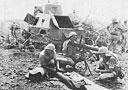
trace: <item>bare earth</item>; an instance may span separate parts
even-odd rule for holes
[[[66,86],[57,80],[55,81],[49,81],[45,80],[42,82],[38,82],[33,83],[26,80],[24,76],[28,71],[29,68],[33,68],[39,65],[39,62],[36,55],[32,54],[24,53],[13,53],[17,51],[17,50],[12,49],[14,50],[4,49],[0,48],[0,90],[66,90]],[[106,83],[102,83],[96,82],[96,83],[105,87],[112,90],[128,90],[128,54],[123,54],[122,57],[123,60],[120,61],[120,65],[121,65],[125,74],[125,75],[124,79],[120,80],[120,79],[116,82]],[[84,76],[95,82],[94,79],[97,76],[95,72],[93,72],[93,76],[90,76],[88,70]],[[96,64],[96,62],[91,63],[93,64],[89,64],[90,67],[92,71]]]

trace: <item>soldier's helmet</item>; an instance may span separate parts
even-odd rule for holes
[[[115,18],[113,18],[112,21],[112,23],[118,23],[119,21]]]
[[[68,37],[70,38],[71,37],[75,35],[77,35],[77,33],[75,32],[70,32]]]
[[[51,43],[49,44],[44,48],[46,49],[53,50],[54,52],[55,48],[55,45]]]
[[[101,47],[100,47],[97,53],[106,53],[108,50],[108,48],[103,46]]]

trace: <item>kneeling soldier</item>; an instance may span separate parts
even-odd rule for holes
[[[99,50],[98,54],[100,55],[100,61],[99,59],[96,69],[95,67],[95,72],[100,73],[99,77],[95,79],[98,80],[109,80],[116,79],[118,77],[122,78],[121,79],[125,76],[124,75],[121,70],[121,67],[118,67],[117,64],[118,59],[117,55],[110,51],[108,51],[107,47],[101,47]]]

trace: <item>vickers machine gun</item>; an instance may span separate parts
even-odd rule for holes
[[[78,60],[73,60],[75,64],[73,66],[73,70],[74,70],[77,63],[84,61],[85,67],[84,66],[84,71],[88,69],[91,75],[92,75],[92,73],[87,62],[88,58],[89,60],[90,58],[93,54],[92,54],[91,50],[96,51],[98,51],[98,49],[99,48],[95,47],[85,44],[81,45],[83,44],[81,44],[83,36],[81,35],[80,41],[79,44],[75,43],[70,43],[70,45],[71,45],[78,48],[78,52],[77,50],[79,56]],[[66,59],[63,60],[63,58],[59,58],[56,60],[60,61],[60,62],[65,60]],[[89,54],[89,55],[88,56],[88,54]],[[59,59],[60,59],[61,60],[59,60]],[[68,61],[68,60],[67,59],[67,61]],[[72,70],[71,69],[71,71],[72,71]]]

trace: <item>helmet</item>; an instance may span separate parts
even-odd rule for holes
[[[69,34],[69,38],[73,36],[73,35],[77,35],[77,33],[75,32],[70,32]]]
[[[55,50],[55,48],[54,44],[51,43],[49,44],[45,47],[46,48],[44,49]]]
[[[98,51],[98,53],[106,53],[108,50],[108,48],[103,46],[104,47],[100,47]]]
[[[115,18],[113,18],[112,21],[113,23],[116,22],[118,23],[119,21]]]

